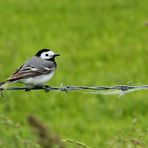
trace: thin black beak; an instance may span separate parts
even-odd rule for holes
[[[54,54],[54,57],[59,56],[61,55],[59,54]]]

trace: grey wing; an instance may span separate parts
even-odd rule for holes
[[[8,78],[7,81],[11,81],[10,82],[26,78],[37,76],[41,75],[45,75],[53,71],[54,71],[55,68],[53,64],[45,63],[43,63],[39,61],[37,63],[36,59],[35,61],[31,60],[26,62],[21,66],[21,67],[17,69],[15,73]],[[38,63],[39,62],[41,63]]]
[[[18,71],[8,78],[7,81],[14,81],[26,78],[33,77],[41,75],[45,75],[53,71],[54,69],[55,68],[50,68],[50,69],[45,67],[43,68],[38,68],[28,67],[28,68],[21,70]]]

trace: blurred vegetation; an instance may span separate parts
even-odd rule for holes
[[[58,53],[61,53],[61,57],[57,58],[58,68],[53,78],[48,84],[52,86],[58,86],[62,83],[65,85],[92,85],[90,86],[101,85],[138,84],[148,84],[148,67],[146,63],[148,62],[148,43],[147,39],[148,31],[148,1],[144,0],[140,1],[136,0],[105,0],[101,1],[93,0],[77,0],[73,1],[63,0],[42,0],[6,0],[0,2],[0,81],[5,80],[10,74],[28,58],[35,54],[40,48],[49,48]],[[30,148],[37,146],[36,137],[32,132],[27,121],[29,115],[34,115],[49,127],[63,139],[73,139],[81,142],[93,148],[101,147],[106,148],[111,147],[116,148],[124,148],[129,146],[134,147],[136,146],[141,147],[148,145],[147,122],[148,115],[147,108],[148,108],[147,91],[135,92],[124,96],[120,99],[116,96],[109,96],[73,93],[59,93],[51,92],[47,94],[42,91],[33,91],[29,93],[14,91],[5,91],[4,98],[0,98],[0,147],[14,148],[18,147],[22,148],[27,147],[22,141],[27,140],[31,144]],[[132,120],[136,120],[136,131],[131,129]],[[8,119],[8,125],[4,124]],[[74,147],[71,143],[68,147]]]

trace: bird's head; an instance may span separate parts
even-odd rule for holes
[[[55,58],[56,57],[61,55],[59,54],[57,54],[52,51],[48,49],[45,48],[37,52],[35,56],[36,56],[45,60],[54,60]]]

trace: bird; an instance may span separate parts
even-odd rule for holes
[[[1,90],[4,89],[5,84],[13,83],[17,82],[22,83],[29,87],[41,86],[50,80],[54,74],[57,67],[57,62],[56,64],[55,58],[61,55],[55,53],[51,50],[46,48],[42,48],[44,49],[39,50],[33,57],[22,64],[8,79],[3,82],[0,83],[0,88]]]

